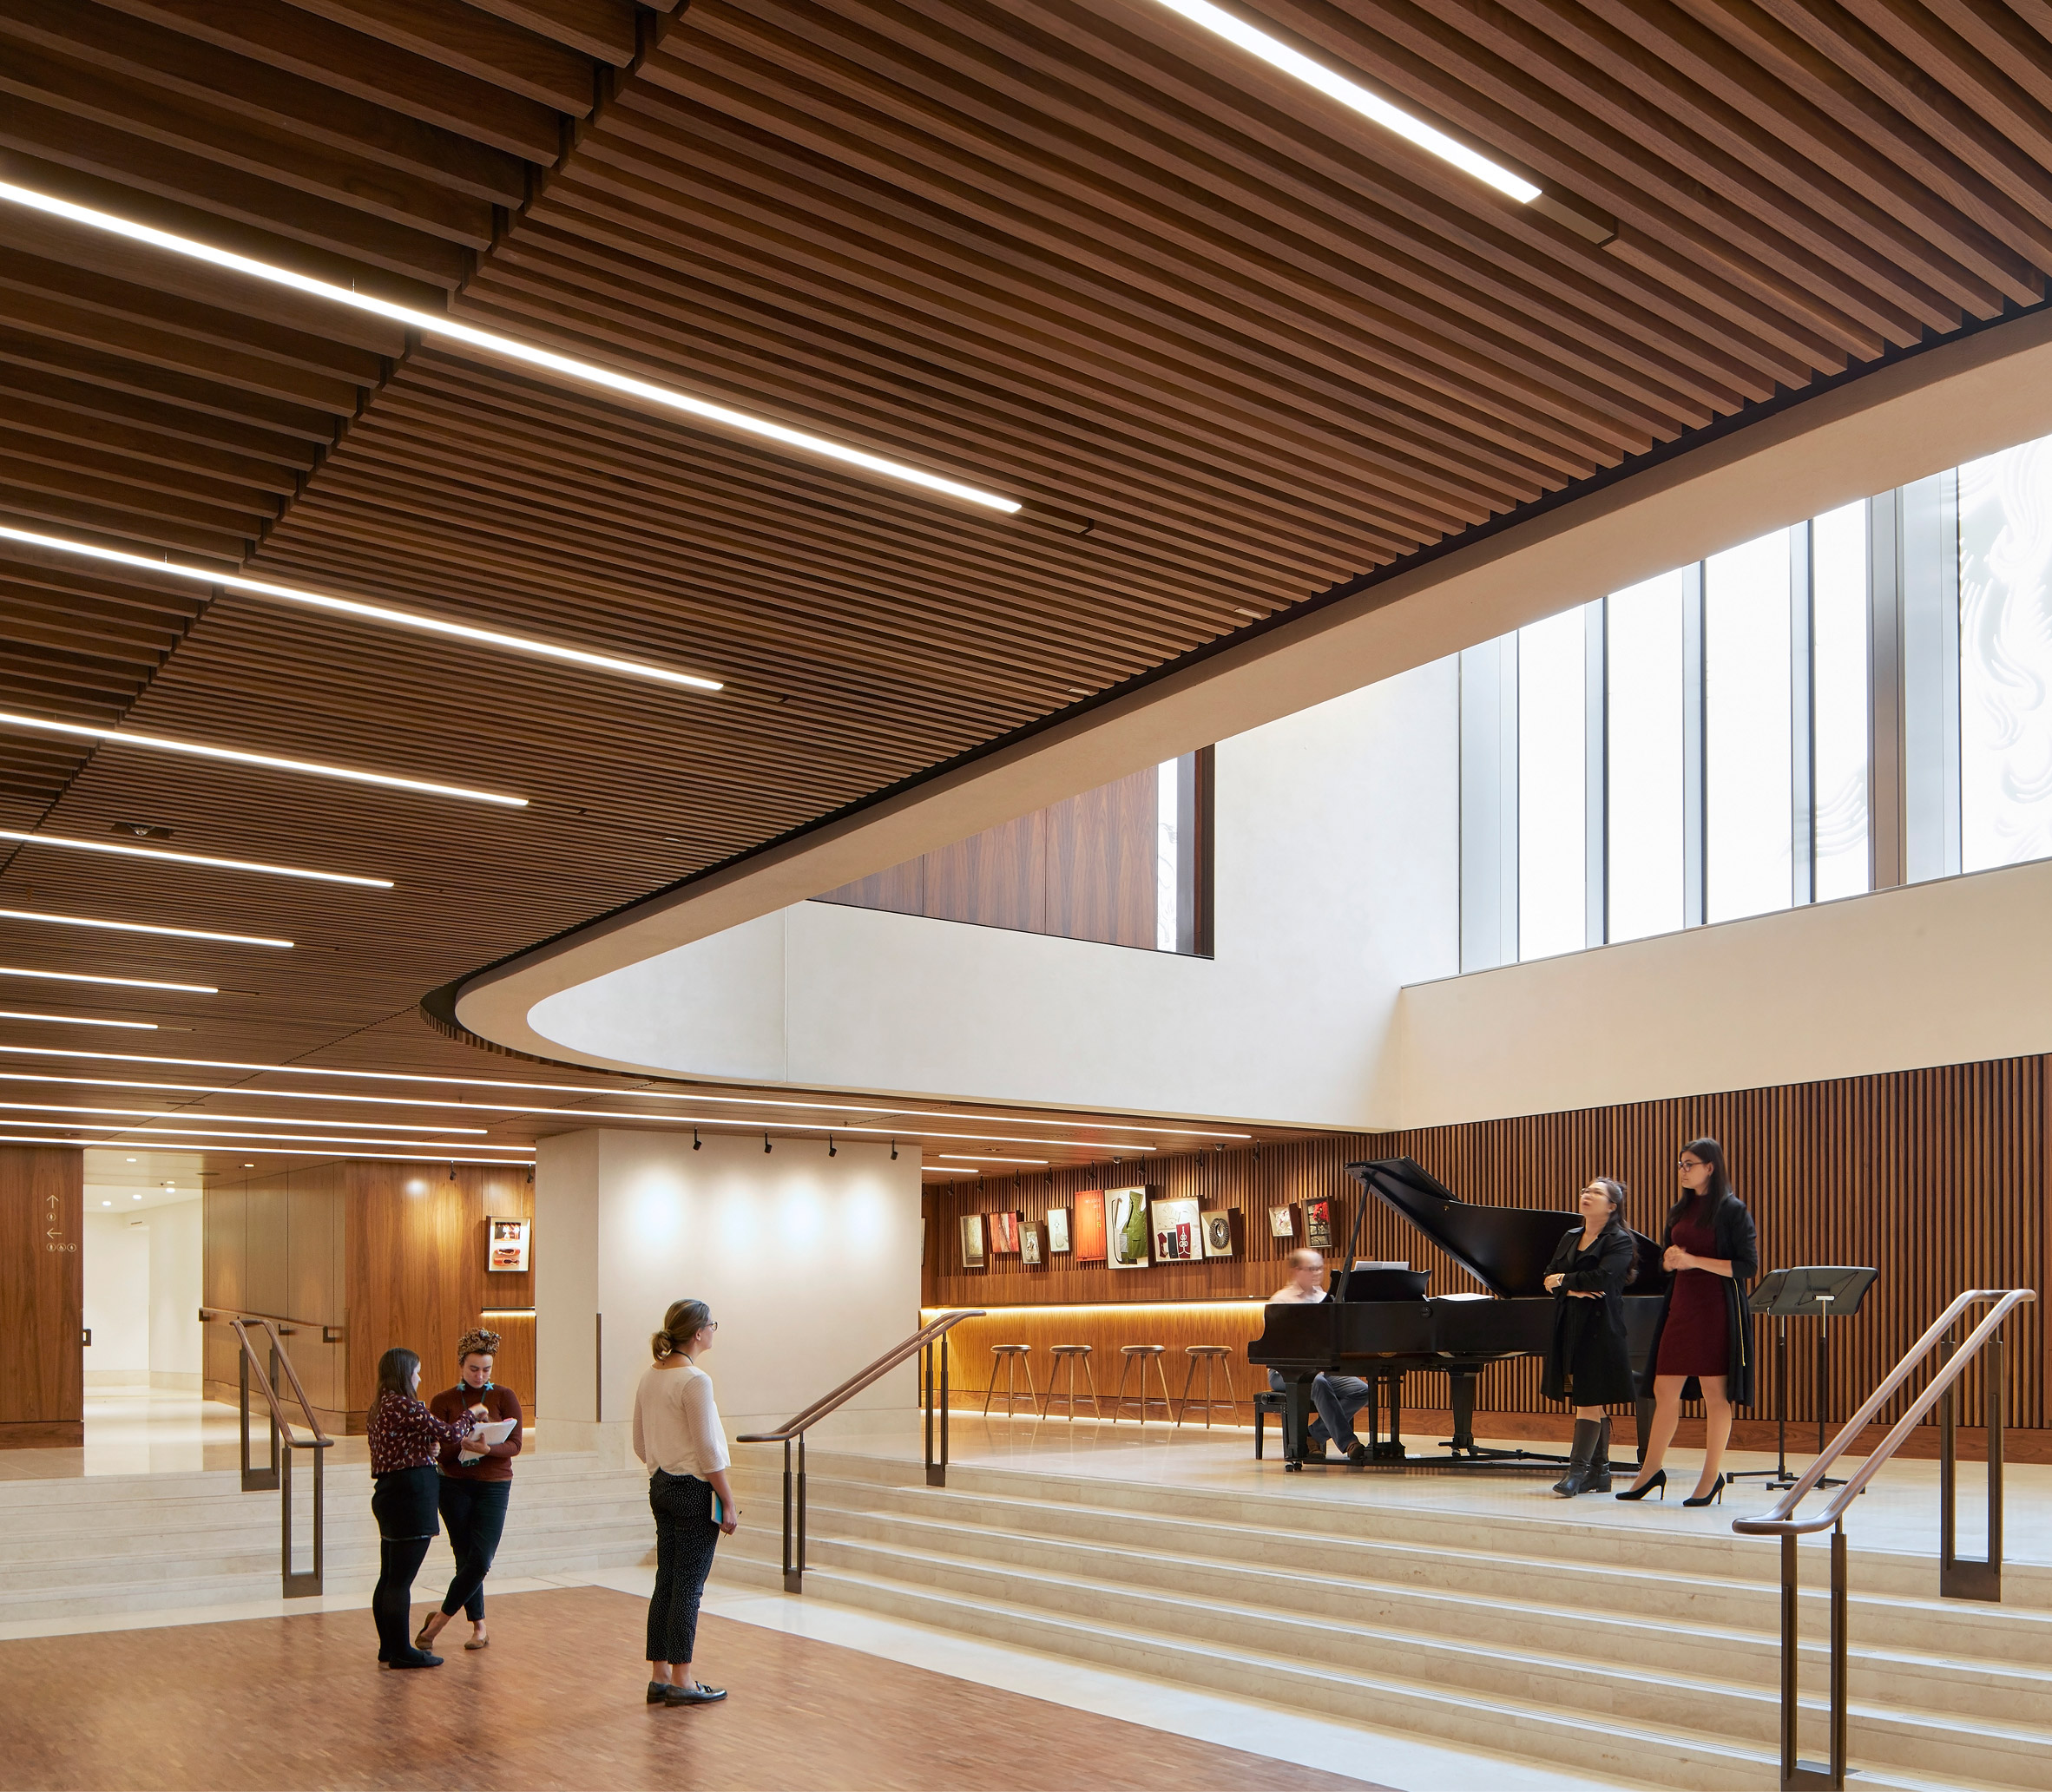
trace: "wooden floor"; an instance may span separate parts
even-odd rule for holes
[[[577,1588],[493,1598],[491,1650],[471,1655],[452,1646],[441,1670],[394,1675],[378,1671],[366,1611],[0,1643],[0,1789],[60,1789],[599,1788],[848,1789],[852,1792],[955,1789],[1275,1789],[1277,1792],[1362,1792],[1364,1782],[1194,1741],[742,1623],[701,1619],[700,1670],[733,1695],[722,1706],[653,1709],[643,1703],[642,1600],[602,1588]]]

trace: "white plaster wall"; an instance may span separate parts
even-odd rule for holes
[[[2052,1052],[2052,861],[1907,887],[1428,984],[1404,992],[1398,1030],[1404,1125],[1444,1124]]]
[[[831,1159],[825,1144],[779,1139],[766,1155],[758,1139],[709,1138],[694,1152],[689,1131],[669,1135],[600,1130],[541,1140],[535,1183],[539,1411],[550,1428],[590,1423],[595,1388],[593,1315],[603,1315],[602,1421],[608,1434],[630,1417],[635,1386],[650,1359],[648,1340],[674,1299],[706,1299],[721,1325],[716,1349],[705,1358],[729,1433],[781,1422],[917,1329],[922,1231],[918,1152],[842,1142]],[[917,1401],[910,1364],[854,1398],[852,1412],[909,1409]]]
[[[545,999],[529,1016],[534,1028],[575,1051],[665,1071],[826,1086],[1353,1126],[1398,1125],[1399,1078],[1389,1034],[1401,986],[1457,968],[1458,745],[1457,663],[1448,660],[1402,675],[1217,745],[1214,959],[1201,960],[825,904],[806,903]]]
[[[197,1198],[147,1209],[148,1272],[148,1366],[152,1386],[199,1392],[203,1362],[203,1329],[196,1314],[202,1303],[202,1202]]]
[[[87,1212],[82,1237],[83,1325],[91,1331],[94,1344],[84,1353],[88,1384],[114,1381],[147,1382],[149,1370],[149,1241],[147,1228],[124,1212]]]

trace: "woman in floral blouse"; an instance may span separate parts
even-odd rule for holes
[[[378,1391],[368,1414],[367,1429],[374,1486],[372,1503],[381,1536],[381,1571],[372,1604],[380,1641],[379,1662],[394,1670],[439,1666],[442,1657],[414,1647],[408,1639],[411,1585],[433,1538],[438,1535],[437,1456],[442,1445],[472,1434],[485,1408],[475,1404],[451,1422],[435,1418],[418,1396],[421,1362],[414,1352],[396,1347],[384,1353],[378,1365]]]

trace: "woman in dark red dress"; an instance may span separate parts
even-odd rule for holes
[[[1746,1288],[1757,1271],[1757,1236],[1753,1219],[1733,1190],[1720,1144],[1706,1137],[1689,1143],[1679,1155],[1678,1168],[1684,1193],[1667,1216],[1663,1262],[1673,1277],[1647,1361],[1656,1411],[1634,1487],[1616,1497],[1634,1501],[1657,1487],[1664,1500],[1666,1477],[1661,1461],[1677,1428],[1682,1400],[1699,1396],[1704,1402],[1707,1423],[1705,1456],[1695,1493],[1683,1503],[1699,1506],[1720,1499],[1726,1480],[1720,1471],[1735,1405],[1750,1405],[1752,1369]]]

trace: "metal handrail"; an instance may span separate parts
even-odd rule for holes
[[[253,1321],[266,1336],[271,1369],[267,1374],[250,1335],[251,1321],[237,1316],[227,1320],[240,1345],[240,1476],[242,1491],[280,1491],[282,1597],[288,1598],[319,1596],[323,1591],[325,1564],[325,1453],[335,1441],[325,1433],[298,1376],[276,1323],[266,1316]],[[293,1570],[292,1531],[293,1451],[304,1448],[313,1451],[311,1569],[303,1572]],[[271,1428],[270,1462],[267,1468],[253,1467],[250,1458],[250,1388],[253,1376],[267,1408]],[[275,1389],[281,1372],[305,1418],[311,1437],[298,1437]]]
[[[928,1486],[944,1487],[949,1452],[947,1354],[944,1344],[940,1349],[937,1395],[934,1348],[958,1323],[985,1315],[983,1310],[962,1310],[944,1313],[773,1430],[737,1436],[739,1443],[776,1442],[784,1446],[783,1514],[783,1577],[786,1592],[801,1594],[806,1554],[806,1485],[805,1435],[811,1427],[908,1360],[923,1352],[921,1397],[924,1426],[925,1479]],[[935,1419],[937,1404],[939,1416],[937,1459],[935,1447]],[[794,1474],[793,1445],[797,1444]]]
[[[2002,1325],[2012,1310],[2037,1297],[2032,1290],[1971,1290],[1960,1294],[1916,1342],[1827,1447],[1766,1515],[1733,1520],[1736,1533],[1779,1537],[1781,1543],[1781,1784],[1785,1792],[1799,1788],[1844,1788],[1847,1769],[1848,1674],[1846,1511],[1936,1404],[1941,1408],[1941,1596],[2000,1601],[2002,1546]],[[1830,1762],[1816,1766],[1799,1759],[1798,1539],[1827,1529],[1832,1531],[1830,1641]],[[1955,1390],[1970,1362],[1987,1352],[1986,1403],[1989,1524],[1985,1561],[1960,1561],[1957,1552]],[[1940,1365],[1893,1428],[1818,1514],[1800,1519],[1795,1510],[1935,1350]],[[1957,1348],[1949,1335],[1970,1308],[1992,1302],[1993,1309]]]

